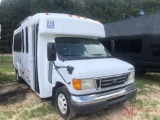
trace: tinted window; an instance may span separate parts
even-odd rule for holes
[[[140,39],[133,39],[135,40],[130,40],[129,52],[134,53],[141,53],[142,47],[142,40]]]
[[[109,52],[112,52],[111,41],[112,40],[105,40],[101,41],[101,42]]]
[[[14,51],[17,52],[21,52],[21,45],[22,47],[21,42],[22,44],[21,39],[21,32],[20,32],[16,34],[15,33],[14,40]]]
[[[28,28],[27,26],[25,32],[26,30],[26,52],[27,54],[29,50],[28,47]]]
[[[153,50],[153,56],[158,57],[160,57],[160,45],[154,45],[152,46]]]
[[[124,39],[126,40],[122,39],[121,40],[117,39],[119,40],[115,40],[115,50],[113,51],[117,52],[126,53],[126,52],[131,53],[141,53],[142,49],[142,39]]]
[[[128,52],[129,42],[128,40],[115,40],[115,52]]]
[[[22,50],[24,54],[24,30],[22,30],[22,34],[21,38],[22,44],[21,43],[22,46]]]

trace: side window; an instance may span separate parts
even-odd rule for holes
[[[23,51],[24,54],[24,30],[22,29],[21,42],[22,42],[21,46],[21,50]]]
[[[115,40],[115,52],[120,52],[124,53],[128,52],[129,42],[128,40],[122,40],[124,39],[120,40]]]
[[[130,40],[130,44],[129,51],[131,53],[141,53],[142,49],[142,39],[132,39],[134,40]]]
[[[19,34],[19,44],[18,49],[19,47],[18,52],[21,52],[21,42],[22,44],[21,35],[21,31]]]
[[[14,51],[17,52],[21,52],[22,44],[22,39],[20,38],[22,38],[21,34],[22,36],[21,32],[16,34],[15,33],[14,40]]]
[[[37,47],[38,39],[38,34],[39,24],[34,24],[32,27],[32,39],[34,48],[32,49],[34,49],[33,52],[34,50],[33,55],[35,56],[37,51]]]
[[[153,52],[153,56],[156,57],[160,57],[160,45],[154,45],[152,46]]]
[[[29,50],[28,47],[28,27],[25,28],[26,34],[26,52],[27,54]]]
[[[13,50],[15,53],[16,49],[16,35],[14,35],[14,43]]]
[[[115,40],[115,52],[119,52],[124,53],[128,52],[129,53],[141,53],[142,49],[142,39],[120,39],[122,40],[119,39],[117,40]]]
[[[112,40],[107,40],[105,39],[100,41],[109,52],[112,52],[111,41]]]

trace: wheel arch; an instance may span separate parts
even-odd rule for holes
[[[67,86],[66,85],[60,82],[56,82],[55,87],[53,87],[52,92],[52,105],[55,105],[55,101],[56,91],[57,89],[63,86]]]

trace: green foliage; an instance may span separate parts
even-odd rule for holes
[[[42,117],[48,114],[54,114],[56,110],[55,107],[54,108],[51,104],[47,103],[43,103],[42,105],[36,108],[29,111],[27,111],[27,110],[22,113],[21,112],[20,118],[22,118],[24,120],[33,119],[31,118],[36,118],[37,116],[40,117],[44,118]]]
[[[15,75],[12,63],[12,57],[10,56],[4,56],[3,62],[0,61],[0,86],[6,83],[14,82],[15,80]],[[0,55],[0,59],[1,61],[1,57]]]
[[[69,13],[83,16],[97,20],[99,20],[103,23],[115,21],[133,17],[141,15],[139,13],[140,10],[143,10],[145,14],[159,12],[160,8],[160,1],[158,0],[2,0],[1,4],[0,5],[0,24],[2,24],[2,38],[0,41],[0,52],[7,52],[11,51],[11,50],[13,31],[21,24],[19,23],[27,17],[37,13],[44,12],[65,13]]]
[[[2,112],[0,114],[0,120],[3,120],[12,119],[12,118],[15,113],[14,111],[8,111],[10,110]]]

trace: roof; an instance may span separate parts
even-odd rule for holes
[[[51,18],[64,19],[77,20],[81,21],[85,21],[92,22],[98,24],[102,24],[98,21],[94,20],[84,17],[76,15],[67,14],[57,13],[38,13],[32,16],[30,16],[32,19],[34,21],[38,19],[45,18]],[[26,17],[26,19],[24,21],[28,19]]]
[[[108,23],[104,24],[105,29],[106,37],[114,37],[125,36],[129,36],[146,35],[160,35],[160,13],[154,13],[156,14],[151,14],[138,17],[135,17],[133,18],[120,21]]]
[[[68,35],[75,36],[82,36],[87,37],[100,38],[105,37],[104,27],[102,23],[99,22],[88,18],[75,15],[66,14],[52,13],[47,13],[49,14],[43,13],[39,13],[31,17],[31,24],[35,22],[36,20],[41,19],[41,23],[40,21],[41,26],[39,32],[39,34],[50,34],[61,35],[70,36]],[[50,24],[50,23],[54,25],[50,28],[46,25]]]

